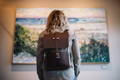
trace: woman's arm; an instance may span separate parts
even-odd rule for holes
[[[77,40],[77,38],[74,34],[73,38],[72,43],[73,41],[72,45],[72,49],[73,57],[73,61],[74,65],[75,75],[78,76],[80,72],[80,60],[81,62],[80,57],[80,49],[78,45],[79,44]]]
[[[37,51],[37,73],[40,80],[44,80],[43,71],[43,65],[44,53],[44,49],[42,43],[42,38],[39,38],[38,42]]]

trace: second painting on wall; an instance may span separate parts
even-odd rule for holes
[[[108,38],[107,25],[107,21],[106,16],[105,9],[101,8],[17,8],[16,11],[16,18],[15,35],[14,39],[13,56],[12,54],[13,58],[12,63],[15,64],[35,64],[36,62],[36,55],[37,41],[40,33],[44,30],[45,30],[47,19],[48,16],[52,10],[57,9],[62,10],[65,14],[67,18],[67,20],[69,24],[70,30],[74,31],[79,41],[81,61],[81,63],[108,63],[110,62],[109,55],[109,49]]]

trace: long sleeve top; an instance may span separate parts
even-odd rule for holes
[[[75,34],[74,34],[70,32],[69,33],[70,37],[69,35],[69,43],[68,50],[69,58],[69,62],[71,67],[69,69],[60,71],[46,71],[44,68],[43,62],[44,58],[44,50],[42,42],[42,36],[43,38],[44,34],[47,34],[45,31],[41,33],[39,38],[38,40],[37,55],[37,73],[40,80],[75,80],[75,78],[79,75],[80,71],[80,49],[79,47],[77,38],[76,38]]]

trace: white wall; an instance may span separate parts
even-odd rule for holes
[[[111,1],[113,0],[63,0],[57,1],[59,0],[52,0],[40,1],[36,0],[32,1],[25,0],[27,1],[17,1],[13,0],[15,1],[6,1],[0,2],[0,42],[0,80],[38,80],[38,78],[36,72],[36,65],[11,65],[12,53],[13,39],[15,23],[15,8],[22,8],[26,7],[33,8],[55,8],[106,8],[107,13],[108,25],[109,40],[110,52],[110,58],[111,62],[110,63],[105,65],[100,64],[94,65],[96,64],[86,65],[81,65],[81,73],[78,78],[80,79],[78,80],[120,80],[120,75],[119,77],[120,71],[120,62],[119,64],[120,58],[119,60],[120,52],[120,36],[119,38],[120,30],[120,10],[119,8],[120,2],[115,0]]]

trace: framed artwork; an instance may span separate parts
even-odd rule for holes
[[[106,12],[104,8],[17,8],[16,11],[16,21],[15,32],[13,53],[12,57],[13,55],[12,63],[15,64],[35,64],[36,62],[36,53],[37,43],[38,37],[41,32],[45,30],[47,19],[48,16],[52,10],[57,9],[62,10],[65,14],[67,18],[69,26],[70,26],[70,30],[72,30],[74,31],[79,43],[80,49],[81,63],[100,63],[109,63],[110,61],[109,54],[109,50],[107,26]]]

